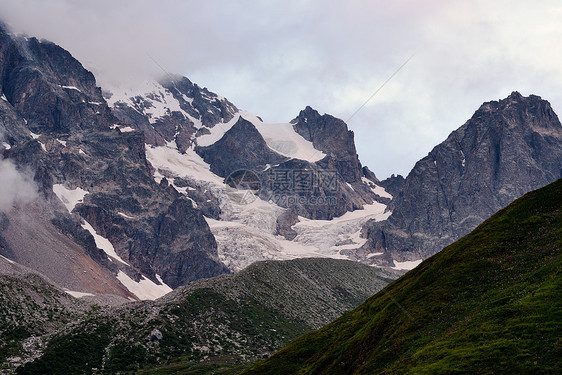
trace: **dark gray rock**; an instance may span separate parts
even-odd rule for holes
[[[211,166],[211,171],[220,176],[226,178],[231,174],[239,170],[263,170],[267,164],[277,164],[287,159],[287,158],[271,150],[267,145],[262,136],[252,123],[241,117],[232,128],[227,131],[221,139],[212,145],[205,147],[197,147],[196,152]]]
[[[396,196],[391,206],[393,213],[386,222],[366,224],[368,241],[363,250],[367,252],[383,252],[397,260],[426,258],[472,230],[492,214],[527,192],[544,186],[562,176],[562,125],[548,102],[537,96],[524,97],[515,92],[505,99],[485,103],[475,113],[472,118],[417,163],[406,179],[401,193]],[[391,180],[381,184],[391,186],[396,183]]]
[[[397,175],[392,174],[390,177],[384,180],[379,182],[379,185],[383,187],[390,194],[394,197],[395,196],[396,196],[404,189],[405,181],[404,177],[400,175],[395,176]]]
[[[329,115],[321,115],[315,110],[308,106],[292,121],[295,131],[307,140],[313,143],[315,148],[322,151],[327,154],[327,157],[317,163],[324,169],[336,169],[345,182],[353,183],[360,181],[362,175],[361,166],[356,151],[353,132],[348,129],[344,121]]]

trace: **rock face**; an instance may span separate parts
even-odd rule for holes
[[[356,151],[353,132],[348,129],[344,121],[329,115],[321,115],[315,110],[308,106],[295,118],[291,121],[297,133],[313,143],[316,148],[326,153],[327,157],[318,163],[322,167],[326,169],[335,169],[342,176],[344,181],[350,183],[354,183],[360,181],[363,176],[361,166]]]
[[[277,164],[288,159],[287,158],[271,150],[267,145],[264,139],[254,125],[244,118],[240,117],[236,123],[227,131],[219,141],[207,147],[200,147],[196,148],[197,153],[210,165],[212,172],[222,177],[226,177],[239,170],[254,170],[259,167],[263,167],[267,164]]]
[[[469,232],[493,213],[527,192],[545,185],[562,177],[562,125],[548,102],[537,96],[524,97],[515,92],[505,99],[485,103],[475,113],[472,118],[417,163],[405,180],[403,189],[395,198],[389,207],[393,212],[386,222],[368,224],[365,228],[368,239],[363,250],[370,252],[384,252],[387,262],[426,258]],[[395,183],[389,180],[387,188]]]
[[[3,98],[0,102],[1,115],[0,130],[4,138],[3,156],[14,162],[21,169],[29,169],[33,175],[42,199],[51,207],[51,222],[66,239],[85,251],[98,264],[115,274],[122,272],[134,282],[146,278],[156,285],[161,284],[156,275],[173,288],[202,277],[210,277],[229,271],[218,261],[216,243],[201,212],[193,207],[191,202],[172,188],[155,183],[145,152],[145,135],[139,132],[121,132],[118,128],[123,126],[113,114],[96,84],[95,77],[66,51],[52,43],[31,38],[15,37],[0,26],[0,88]],[[121,261],[107,255],[107,249],[100,249],[99,237],[108,241]],[[14,260],[18,261],[18,244],[15,239],[8,244]],[[78,192],[83,192],[83,198],[71,205],[67,199]],[[92,231],[84,229],[87,224],[91,225]],[[162,140],[168,134],[162,129]],[[227,110],[219,106],[218,112]]]

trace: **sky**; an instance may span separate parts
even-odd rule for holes
[[[267,122],[288,122],[307,106],[343,119],[354,133],[360,160],[382,179],[394,174],[407,175],[416,162],[470,118],[483,102],[502,99],[515,90],[524,95],[536,94],[550,101],[555,111],[562,109],[562,5],[558,1],[450,0],[395,0],[304,0],[300,1],[190,0],[85,1],[81,0],[0,0],[0,17],[14,31],[51,40],[68,50],[95,74],[101,87],[132,86],[137,82],[168,72],[182,74],[194,82],[227,98],[239,108],[252,112]]]

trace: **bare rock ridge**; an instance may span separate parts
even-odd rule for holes
[[[425,259],[472,230],[495,212],[527,192],[541,187],[562,177],[562,125],[548,102],[535,95],[524,97],[516,91],[505,99],[484,103],[467,122],[416,164],[403,183],[404,187],[391,203],[392,215],[384,222],[367,224],[365,228],[368,240],[363,249],[368,252],[383,252],[386,261],[399,260]],[[389,181],[380,183],[388,188],[395,183]]]

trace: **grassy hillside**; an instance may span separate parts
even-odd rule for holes
[[[325,259],[300,259],[291,261],[273,261],[257,263],[235,275],[199,281],[178,289],[157,301],[130,304],[115,308],[103,308],[87,315],[60,330],[51,338],[38,359],[17,369],[17,374],[72,374],[136,372],[140,369],[153,368],[145,373],[236,373],[254,361],[272,353],[306,332],[318,328],[359,305],[391,281],[388,274],[372,267],[349,261]]]
[[[544,188],[529,193],[493,216],[471,233],[424,262],[353,311],[330,324],[295,341],[267,360],[254,366],[242,374],[339,374],[506,373],[562,373],[562,245],[562,179]]]

